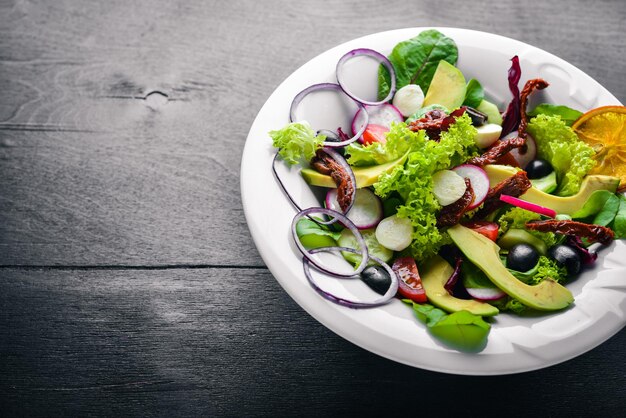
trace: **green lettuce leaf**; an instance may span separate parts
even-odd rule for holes
[[[367,166],[383,164],[397,159],[403,156],[407,151],[419,148],[422,140],[418,139],[419,135],[415,135],[412,131],[406,129],[406,125],[402,123],[400,124],[393,123],[386,137],[386,143],[384,144],[378,142],[374,142],[368,145],[364,145],[354,142],[346,147],[346,154],[350,154],[347,160],[350,165],[355,166]]]
[[[555,105],[543,103],[539,105],[534,109],[526,113],[530,117],[534,117],[540,114],[551,116],[560,116],[567,126],[571,126],[575,120],[579,118],[583,113],[577,110],[561,105]]]
[[[274,147],[279,148],[279,154],[287,164],[297,164],[303,159],[308,161],[314,156],[316,151],[327,138],[323,135],[316,136],[316,133],[307,122],[295,122],[287,125],[279,130],[270,131],[269,134],[272,139]]]
[[[525,223],[528,222],[541,219],[541,215],[518,207],[513,207],[499,216],[496,220],[499,226],[499,238],[510,229],[526,229]],[[556,244],[557,242],[557,238],[555,234],[551,232],[543,232],[531,230],[526,231],[544,241],[548,248]]]
[[[620,203],[619,208],[613,222],[612,228],[615,233],[615,238],[617,239],[626,238],[626,198],[622,194],[620,197]]]
[[[397,89],[409,84],[418,84],[425,93],[427,91],[439,61],[444,60],[454,65],[458,58],[458,50],[454,41],[437,30],[431,29],[422,32],[414,38],[401,42],[395,46],[388,58],[393,65],[396,75]],[[386,97],[390,89],[390,76],[387,70],[381,66],[379,73],[379,84],[378,95],[380,101]]]
[[[475,145],[476,129],[472,126],[470,117],[466,114],[456,119],[447,132],[442,133],[439,142],[428,140],[423,131],[412,132],[403,124],[399,125],[396,132],[390,132],[387,138],[389,142],[391,135],[401,135],[407,137],[413,144],[405,165],[396,167],[391,172],[382,174],[374,186],[376,193],[384,198],[396,191],[404,200],[405,204],[398,207],[398,216],[410,218],[414,228],[413,241],[410,247],[404,251],[419,262],[435,254],[443,244],[449,241],[449,237],[436,227],[436,214],[441,208],[433,193],[432,175],[438,171],[455,167],[475,155],[478,151]]]
[[[550,116],[541,114],[531,120],[527,129],[536,141],[538,149],[538,155],[550,162],[556,172],[559,185],[556,195],[565,196],[574,194],[579,191],[582,180],[595,164],[593,157],[595,153],[591,147],[578,139],[577,135],[563,122],[560,116]]]

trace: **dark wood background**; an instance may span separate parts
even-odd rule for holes
[[[338,337],[311,318],[290,299],[266,269],[251,240],[242,212],[239,185],[240,159],[248,129],[265,100],[284,78],[311,58],[333,46],[370,33],[404,27],[433,25],[478,29],[512,37],[547,50],[571,62],[603,84],[622,102],[626,101],[625,1],[373,1],[155,1],[0,0],[0,416],[168,415],[386,415],[394,413],[446,416],[459,415],[622,416],[626,406],[626,333],[622,331],[600,347],[571,361],[540,371],[501,377],[462,377],[429,372],[404,366],[369,353]]]

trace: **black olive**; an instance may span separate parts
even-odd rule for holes
[[[539,254],[537,250],[530,245],[521,243],[523,244],[517,244],[510,248],[507,258],[506,266],[507,268],[521,272],[525,272],[535,267],[539,259]]]
[[[479,111],[471,107],[466,107],[466,112],[469,116],[472,122],[472,125],[478,127],[483,125],[487,123],[488,117],[485,113]]]
[[[380,294],[384,295],[389,288],[391,284],[391,279],[389,273],[383,267],[379,266],[369,266],[365,268],[361,274],[361,278],[363,282],[367,284],[371,289]]]
[[[581,258],[579,253],[573,248],[567,245],[562,244],[556,245],[550,248],[547,254],[556,261],[559,266],[565,267],[569,276],[575,275],[580,271],[581,263]]]
[[[538,179],[546,176],[552,172],[553,168],[548,161],[541,159],[535,159],[530,162],[525,168],[525,170],[529,179]]]

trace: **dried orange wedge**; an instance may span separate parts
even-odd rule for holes
[[[626,189],[626,106],[605,106],[590,110],[575,121],[572,127],[580,139],[592,147],[596,153],[594,158],[597,162],[596,166],[591,170],[590,174],[599,174],[620,177],[620,190]]]

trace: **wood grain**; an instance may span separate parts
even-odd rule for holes
[[[622,100],[626,100],[626,89],[621,81],[626,65],[619,57],[625,40],[621,27],[625,11],[623,2],[569,2],[567,15],[558,2],[486,2],[469,7],[441,0],[438,13],[423,1],[410,8],[403,2],[333,2],[329,10],[318,3],[273,2],[260,4],[236,2],[173,2],[153,1],[93,3],[20,1],[2,7],[0,31],[0,178],[0,265],[144,265],[185,263],[215,265],[263,265],[251,242],[242,214],[238,180],[240,157],[249,126],[266,98],[285,77],[312,57],[339,43],[370,33],[402,27],[426,25],[457,26],[490,31],[525,41],[561,56],[595,77]]]
[[[592,416],[601,409],[603,416],[619,416],[624,407],[626,366],[622,360],[626,336],[623,332],[598,348],[569,362],[540,371],[501,377],[456,377],[407,367],[379,357],[344,341],[304,313],[285,293],[266,270],[226,269],[124,270],[25,270],[3,269],[0,273],[0,357],[3,370],[0,374],[0,405],[3,411],[29,416],[45,410],[47,415],[153,415],[176,411],[176,415],[271,415],[356,415],[378,416],[393,412],[441,415],[447,404],[456,403],[452,410],[466,409],[469,415],[516,415],[511,405],[524,405],[525,416]]]

